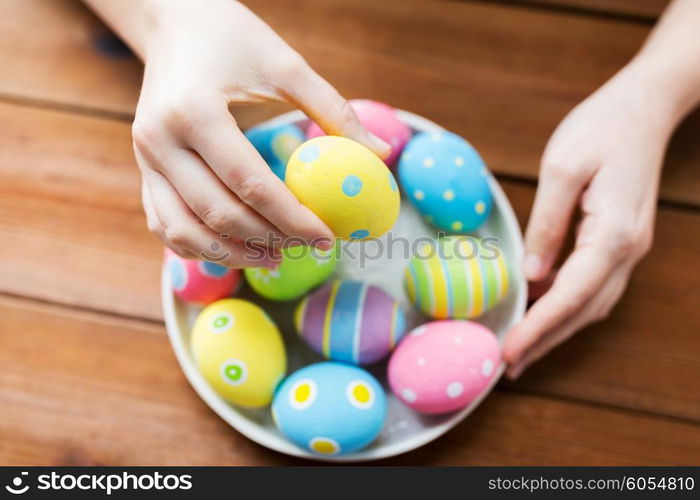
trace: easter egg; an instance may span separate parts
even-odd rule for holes
[[[202,310],[194,324],[191,337],[191,346],[196,364],[202,375],[222,398],[231,403],[242,407],[253,408],[264,406],[270,403],[275,389],[286,372],[286,355],[281,335],[277,327],[267,314],[255,304],[239,299],[224,299],[213,303]]]
[[[279,301],[289,301],[299,298],[324,282],[332,275],[336,267],[337,255],[337,246],[332,250],[326,251],[302,245],[282,249],[282,262],[277,270],[272,270],[265,268],[248,268],[244,270],[244,274],[251,288],[260,295],[270,300]]]
[[[169,275],[174,294],[181,299],[187,302],[205,305],[212,302],[235,294],[241,282],[240,272],[212,262],[181,258],[166,247],[165,252],[165,265]]]
[[[368,131],[391,145],[391,154],[385,161],[387,165],[394,166],[401,153],[411,136],[411,129],[398,118],[394,109],[386,104],[372,100],[358,99],[349,101],[359,120]],[[325,134],[318,124],[312,122],[307,129],[306,136],[309,139],[320,136]]]
[[[503,253],[491,238],[480,239],[464,236],[448,236],[440,238],[435,242],[422,244],[409,262],[404,272],[404,282],[409,299],[423,314],[437,319],[454,318],[476,318],[499,303],[507,294],[509,287],[509,270]]]
[[[292,155],[287,165],[286,184],[299,201],[321,218],[337,236],[345,240],[356,240],[379,237],[393,226],[398,216],[400,207],[400,195],[395,179],[384,163],[368,148],[347,138],[332,136],[322,136],[310,140],[301,145]]]
[[[301,130],[296,126],[289,124],[284,125],[270,126],[260,126],[249,129],[245,134],[247,138],[263,158],[271,169],[280,179],[284,180],[287,161],[296,148],[304,141],[304,136]]]
[[[443,320],[428,323],[412,330],[392,354],[388,367],[388,378],[391,389],[398,399],[416,411],[429,414],[442,414],[466,407],[482,394],[491,383],[501,362],[500,347],[496,337],[489,329],[477,323],[461,320]]]
[[[370,444],[379,434],[384,424],[387,410],[386,396],[381,386],[373,376],[359,367],[335,362],[323,362],[304,367],[291,375],[282,383],[275,396],[272,406],[272,415],[277,426],[286,437],[300,447],[320,455],[337,455],[356,451]]]
[[[403,336],[406,324],[403,310],[395,299],[379,288],[359,281],[347,280],[338,280],[324,286],[304,299],[298,306],[295,315],[295,325],[298,333],[316,352],[328,359],[356,364],[371,364],[384,358],[395,346]]]
[[[398,172],[402,188],[407,196],[428,222],[445,231],[452,232],[468,232],[476,230],[489,216],[493,203],[486,166],[477,152],[467,141],[452,133],[445,131],[430,133],[420,133],[413,137],[406,146],[399,162]]]

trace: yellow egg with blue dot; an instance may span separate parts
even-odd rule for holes
[[[380,237],[392,227],[399,215],[400,195],[395,178],[378,156],[366,147],[347,138],[334,136],[321,136],[303,143],[292,155],[287,165],[285,182],[294,195],[328,225],[335,235],[345,240],[357,240]]]
[[[262,407],[270,403],[276,388],[286,372],[286,354],[281,334],[272,319],[257,305],[241,299],[224,299],[213,303],[202,310],[194,324],[191,337],[191,347],[195,362],[202,375],[222,398],[235,405],[248,408]]]
[[[509,268],[502,251],[495,240],[489,237],[482,239],[465,236],[446,236],[432,242],[424,242],[409,262],[405,270],[404,281],[407,293],[414,306],[427,316],[438,319],[470,319],[478,317],[495,306],[506,297],[509,287]]]

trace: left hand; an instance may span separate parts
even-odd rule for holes
[[[559,126],[549,141],[542,159],[537,195],[526,233],[525,274],[529,282],[541,282],[550,276],[568,229],[574,209],[579,206],[583,217],[577,233],[575,247],[556,275],[551,286],[528,311],[523,321],[508,332],[504,346],[504,357],[508,365],[507,376],[517,378],[524,369],[585,326],[606,318],[623,293],[633,268],[651,247],[657,195],[662,160],[673,128],[673,120],[663,101],[663,96],[654,95],[647,79],[631,64],[574,109]]]

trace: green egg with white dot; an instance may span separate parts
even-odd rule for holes
[[[446,232],[463,233],[475,231],[486,221],[492,209],[493,199],[489,184],[489,175],[484,162],[475,149],[464,139],[448,131],[421,133],[414,136],[406,146],[399,162],[398,175],[404,193],[421,213],[426,221]]]
[[[195,362],[200,372],[210,385],[224,400],[235,405],[247,408],[258,408],[268,405],[271,401],[276,388],[286,372],[286,354],[280,331],[265,311],[253,303],[239,299],[223,299],[210,304],[201,311],[193,326],[190,343]]]
[[[278,301],[291,301],[300,298],[329,279],[334,273],[338,258],[338,246],[337,244],[330,250],[322,250],[311,246],[299,245],[286,248],[282,251],[283,257],[279,268],[275,270],[260,267],[244,269],[244,274],[249,285],[257,294],[269,300]]]

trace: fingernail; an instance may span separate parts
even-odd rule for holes
[[[270,270],[274,271],[278,270],[282,262],[282,260],[281,259],[277,259],[267,256],[262,263],[262,267],[264,267]]]
[[[506,375],[510,380],[514,381],[518,379],[522,373],[523,369],[522,367],[517,367],[507,371]]]
[[[524,269],[526,277],[528,281],[535,281],[540,279],[542,274],[543,266],[543,261],[538,255],[534,254],[528,254],[525,259],[524,265]]]
[[[272,271],[276,271],[280,268],[281,262],[277,261],[269,261],[264,264],[264,267]]]
[[[315,245],[318,249],[326,251],[331,250],[333,247],[333,242],[326,238],[321,238]]]
[[[383,158],[387,157],[391,154],[392,146],[377,136],[370,132],[368,132],[368,137],[370,141],[372,148]]]

